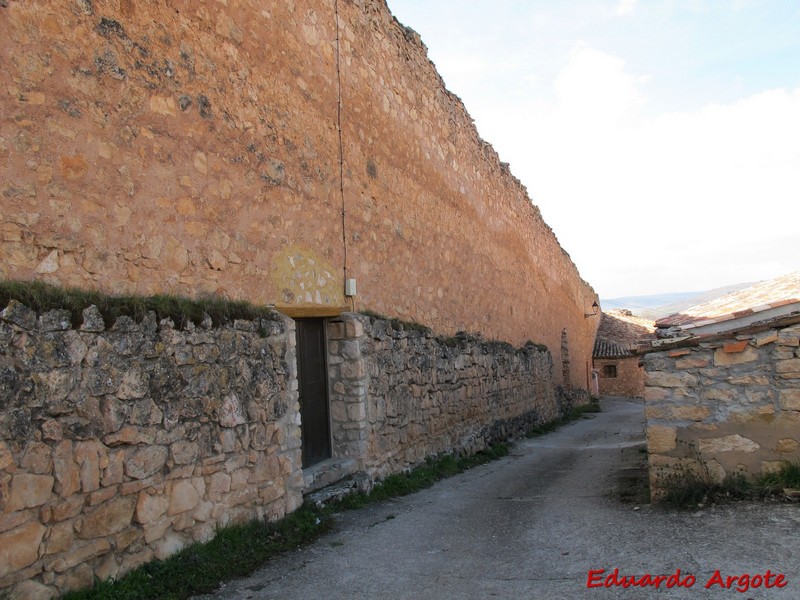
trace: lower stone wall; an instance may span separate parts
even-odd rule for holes
[[[279,315],[215,327],[208,318],[202,325],[177,329],[169,319],[158,322],[152,312],[141,323],[124,316],[107,325],[95,307],[84,310],[82,324],[73,326],[68,311],[56,310],[40,315],[13,301],[0,315],[0,588],[20,597],[48,597],[122,574],[149,560],[167,557],[191,542],[209,540],[219,526],[254,518],[275,520],[296,509],[308,491],[350,474],[367,483],[418,464],[428,457],[444,452],[471,453],[560,416],[589,399],[584,390],[570,391],[554,384],[553,360],[548,350],[533,344],[520,348],[467,335],[442,338],[421,327],[350,313],[327,322],[332,460],[303,471],[294,320]]]
[[[198,328],[176,329],[168,319],[157,323],[153,312],[141,324],[122,316],[109,329],[94,307],[85,310],[81,327],[71,326],[68,312],[56,310],[40,316],[14,301],[0,315],[0,590],[10,590],[13,597],[49,598],[61,591],[92,585],[93,578],[115,577],[144,562],[170,555],[189,543],[210,539],[219,525],[255,518],[278,519],[302,503],[299,415],[297,398],[294,321],[280,316],[211,328],[210,318]]]
[[[599,376],[599,391],[601,395],[620,396],[642,398],[644,393],[644,370],[639,366],[640,360],[638,356],[629,358],[609,359],[593,359],[593,365]],[[616,370],[616,377],[608,377],[603,368],[607,366],[614,366]]]
[[[364,318],[362,346],[366,357],[367,385],[365,470],[374,478],[406,469],[423,461],[426,457],[444,452],[475,453],[497,440],[520,434],[534,425],[553,420],[571,408],[573,396],[558,392],[554,383],[552,355],[545,349],[529,346],[518,348],[465,335],[442,339],[427,331],[383,320]]]
[[[739,473],[752,478],[776,469],[784,460],[800,460],[800,324],[752,334],[647,354],[645,358],[645,397],[651,492],[656,499],[664,491],[668,478],[688,469],[713,481],[721,481],[727,476]]]

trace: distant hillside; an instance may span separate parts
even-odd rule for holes
[[[753,285],[752,282],[731,285],[698,292],[678,292],[638,296],[631,296],[608,299],[601,299],[601,304],[604,310],[617,309],[628,309],[635,315],[655,320],[681,311]]]
[[[614,309],[627,309],[636,312],[639,310],[647,310],[673,303],[679,302],[691,297],[696,296],[702,292],[676,292],[671,293],[666,293],[650,295],[630,296],[608,299],[601,299],[602,307],[607,310]]]

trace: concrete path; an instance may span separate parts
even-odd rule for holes
[[[603,398],[603,412],[541,437],[517,443],[509,457],[469,471],[416,494],[341,515],[334,531],[310,546],[277,559],[249,578],[226,584],[217,594],[202,598],[249,600],[372,599],[601,599],[778,598],[800,600],[800,504],[738,504],[721,508],[707,508],[691,513],[676,513],[620,501],[620,486],[643,460],[643,404],[630,399]],[[605,570],[596,576],[600,583],[618,567],[621,576],[670,575],[680,569],[683,584],[696,580],[691,587],[646,587],[587,587],[590,570]],[[739,580],[729,590],[716,585],[705,587],[718,569],[722,578],[749,574],[754,582],[767,571],[783,574],[788,582],[783,588],[736,590]],[[773,575],[768,582],[773,585],[779,580]]]

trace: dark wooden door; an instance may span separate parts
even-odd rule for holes
[[[328,400],[326,350],[325,335],[325,323],[323,319],[297,320],[297,343],[299,398],[301,412],[302,454],[303,468],[309,467],[331,457]]]

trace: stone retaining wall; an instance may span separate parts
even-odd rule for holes
[[[294,322],[276,314],[274,318],[239,322],[213,329],[209,318],[203,327],[177,330],[169,319],[157,323],[153,313],[140,324],[123,316],[107,329],[96,309],[86,309],[81,328],[72,328],[67,311],[53,311],[40,316],[13,301],[0,316],[0,590],[15,585],[20,597],[48,597],[57,591],[91,585],[93,577],[112,578],[142,563],[170,555],[190,542],[211,539],[217,526],[258,517],[278,519],[302,503],[299,417],[297,407]]]
[[[423,461],[426,457],[444,452],[473,453],[497,440],[520,434],[534,426],[557,418],[570,409],[573,403],[589,400],[586,394],[559,392],[554,383],[552,356],[546,348],[530,345],[519,348],[466,335],[442,338],[427,330],[395,322],[358,315],[348,315],[341,324],[334,324],[331,354],[341,353],[342,357],[331,365],[333,430],[334,444],[341,439],[351,447],[350,456],[362,455],[361,468],[374,479],[406,469]]]
[[[664,492],[665,478],[687,469],[717,482],[737,472],[753,478],[777,468],[784,460],[800,460],[800,324],[706,343],[691,347],[683,347],[647,354],[645,358],[645,397],[651,490],[655,497]]]
[[[0,580],[0,587],[26,597],[44,598],[123,573],[149,560],[167,557],[189,543],[209,539],[219,525],[255,518],[276,520],[299,506],[310,485],[326,481],[301,468],[301,436],[294,321],[276,313],[270,318],[213,326],[210,319],[182,330],[150,313],[140,324],[125,316],[107,325],[94,306],[84,311],[82,325],[73,328],[68,311],[54,310],[39,316],[13,300],[0,314]],[[334,479],[355,474],[372,481],[417,465],[430,456],[444,452],[471,453],[559,416],[587,398],[585,393],[568,393],[554,383],[552,355],[534,344],[521,348],[464,334],[444,339],[423,328],[353,313],[327,321],[332,457],[323,476]]]

